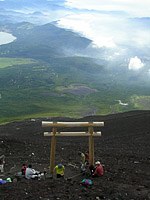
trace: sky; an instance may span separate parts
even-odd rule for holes
[[[103,11],[118,11],[125,12],[129,15],[133,17],[145,17],[150,16],[150,1],[148,0],[91,0],[93,1],[89,0],[66,0],[64,4],[72,8],[85,9]]]

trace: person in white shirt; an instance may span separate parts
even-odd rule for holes
[[[31,163],[26,170],[25,175],[26,180],[27,179],[36,178],[40,178],[40,173],[36,171],[33,169]]]

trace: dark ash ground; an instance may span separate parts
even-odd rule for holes
[[[37,180],[30,180],[22,179],[15,183],[7,183],[0,186],[0,200],[14,199],[17,200],[28,199],[35,200],[40,199],[44,200],[53,199],[82,199],[92,199],[134,200],[150,200],[150,111],[135,111],[126,113],[104,116],[96,116],[86,117],[78,120],[66,118],[61,118],[49,119],[48,121],[102,121],[106,122],[104,127],[95,130],[102,130],[102,137],[95,137],[95,161],[99,159],[104,166],[104,177],[93,179],[93,187],[85,187],[80,184],[81,180],[85,178],[84,176],[80,175],[70,180],[66,179],[80,173],[80,169],[72,167],[70,164],[80,167],[79,160],[78,151],[85,152],[88,148],[88,138],[84,137],[61,137],[57,138],[56,151],[56,164],[60,163],[64,164],[66,168],[64,180],[57,179],[54,177],[53,179]],[[6,177],[13,175],[15,172],[19,171],[23,163],[30,164],[31,162],[34,168],[40,171],[47,170],[49,166],[50,149],[51,141],[50,137],[44,137],[43,134],[47,129],[41,127],[41,121],[46,119],[37,119],[36,121],[31,120],[20,122],[16,122],[0,126],[0,155],[4,154],[6,157],[5,173]],[[61,131],[69,131],[69,129],[61,129]],[[80,131],[83,129],[75,129]]]

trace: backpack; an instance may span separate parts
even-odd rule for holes
[[[83,179],[81,183],[84,185],[92,185],[93,184],[91,180],[89,179]]]

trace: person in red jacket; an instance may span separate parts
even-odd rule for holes
[[[22,171],[22,175],[25,175],[27,167],[24,163],[22,166],[21,173]]]
[[[85,164],[88,165],[89,163],[89,153],[87,152],[85,152]]]
[[[104,173],[103,167],[99,161],[98,161],[94,164],[96,164],[96,168],[94,172],[93,177],[99,177],[103,175]]]

